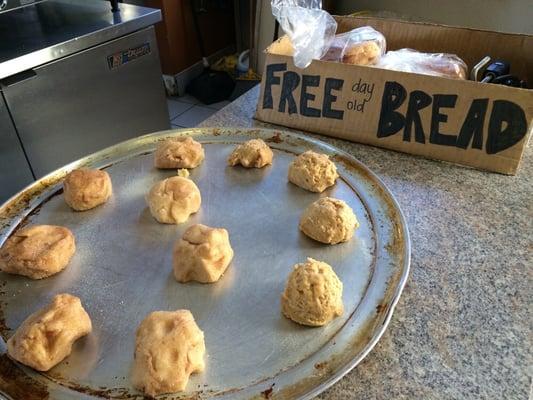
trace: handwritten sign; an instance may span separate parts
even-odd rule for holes
[[[528,123],[532,118],[531,94],[524,90],[480,83],[439,78],[344,64],[315,61],[305,71],[294,67],[290,57],[268,53],[256,117],[261,120],[396,150],[463,164],[492,171],[511,174],[516,172],[528,133]]]

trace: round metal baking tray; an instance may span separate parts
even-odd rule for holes
[[[51,278],[35,281],[22,277],[1,273],[0,310],[0,390],[12,399],[143,398],[130,384],[129,375],[132,362],[136,327],[150,311],[189,308],[206,337],[206,372],[192,376],[185,392],[166,396],[173,399],[309,399],[332,385],[365,357],[384,332],[408,276],[410,253],[409,237],[405,221],[396,201],[378,178],[353,157],[323,142],[289,132],[258,129],[202,128],[159,132],[121,143],[63,167],[29,186],[0,207],[0,245],[20,226],[41,223],[63,225],[72,230],[76,238],[77,250],[67,269]],[[54,295],[63,291],[79,296],[93,321],[93,332],[76,343],[70,356],[47,373],[38,373],[12,361],[5,355],[5,341],[28,315],[46,304]],[[145,195],[154,182],[176,174],[175,170],[158,170],[153,167],[153,152],[158,142],[172,136],[190,135],[203,144],[207,156],[202,165],[190,171],[202,194],[202,209],[182,225],[161,225],[152,218],[146,206]],[[293,265],[310,257],[329,263],[343,282],[344,314],[325,327],[311,328],[298,325],[283,317],[280,311],[280,296]],[[178,283],[173,279],[171,263],[173,244],[188,226],[196,222],[228,229],[235,256],[225,275],[216,284]],[[305,207],[322,196],[332,196],[346,201],[355,211],[361,225],[350,242],[333,246],[323,245],[308,238],[298,230],[299,218]],[[114,195],[107,204],[85,212],[73,212],[62,199],[62,180],[68,171],[81,166],[107,169],[113,181]],[[287,182],[287,168],[293,156],[309,149],[330,155],[338,167],[340,178],[334,186],[320,194],[310,193]],[[227,158],[235,145],[251,138],[263,138],[274,150],[274,164],[259,170],[227,166]]]

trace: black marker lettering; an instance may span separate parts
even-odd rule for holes
[[[456,105],[457,95],[453,95],[435,94],[433,100],[432,115],[430,135],[429,143],[450,146],[455,146],[457,138],[455,135],[447,135],[439,132],[440,122],[447,122],[449,116],[440,113],[440,108],[452,108]]]
[[[280,64],[269,64],[266,69],[266,73],[265,86],[263,100],[263,109],[273,109],[272,85],[280,85],[280,78],[274,75],[275,72],[285,71],[287,69],[287,65],[285,62]]]
[[[318,87],[320,82],[320,75],[303,75],[302,78],[301,94],[300,99],[300,114],[304,116],[311,117],[320,117],[321,114],[320,109],[309,107],[308,104],[309,101],[314,101],[316,96],[306,91],[308,87]]]
[[[330,93],[333,90],[341,90],[344,84],[344,80],[332,78],[326,78],[324,91],[323,110],[322,112],[324,117],[328,118],[339,119],[343,119],[344,114],[344,110],[338,110],[332,109],[332,103],[337,100],[337,96]]]
[[[472,148],[482,149],[483,141],[483,127],[488,105],[488,98],[481,99],[474,99],[463,124],[457,139],[456,146],[460,148],[466,149],[472,140]]]
[[[288,71],[283,73],[283,82],[280,97],[278,111],[283,113],[285,110],[285,106],[288,102],[288,114],[298,113],[296,103],[293,96],[293,92],[298,86],[300,82],[299,74],[292,71]]]
[[[405,123],[405,119],[401,113],[394,111],[400,107],[405,100],[407,94],[405,88],[397,82],[389,81],[385,83],[384,91],[382,97],[382,102],[377,135],[378,138],[390,136],[396,133],[404,127]]]
[[[514,145],[524,138],[527,132],[527,121],[525,115],[524,110],[516,104],[505,100],[495,100],[493,106],[489,123],[488,134],[486,145],[486,150],[487,154],[494,154],[504,150]],[[505,122],[506,126],[502,126]]]
[[[425,134],[419,112],[422,109],[430,105],[432,101],[432,97],[422,91],[416,90],[411,92],[408,105],[405,122],[405,127],[403,135],[403,140],[409,142],[411,139],[411,131],[414,124],[415,141],[419,143],[425,143]]]

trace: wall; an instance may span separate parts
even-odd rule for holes
[[[192,18],[191,4],[189,0],[123,0],[126,3],[161,9],[163,21],[155,25],[160,56],[163,73],[169,75],[175,75],[201,61],[201,54]],[[229,0],[225,1],[229,7],[224,9],[216,6],[217,1],[207,0],[208,12],[198,14],[198,20],[207,56],[212,55],[223,49],[235,44],[235,28],[233,8],[233,2]]]
[[[412,18],[416,20],[429,21],[451,25],[462,26],[506,32],[533,34],[533,0],[445,0],[433,1],[432,4],[426,0],[337,0],[334,7],[336,13],[340,15],[349,14],[357,11],[370,10],[374,11],[385,10],[402,15],[421,18]]]
[[[255,44],[254,49],[256,54],[253,58],[257,62],[252,66],[256,71],[257,73],[262,74],[265,61],[264,49],[272,43],[274,36],[275,19],[272,15],[270,1],[266,0],[258,0],[256,15],[256,23]]]

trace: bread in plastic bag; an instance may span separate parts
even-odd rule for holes
[[[437,76],[455,79],[466,79],[468,68],[464,61],[456,55],[443,53],[424,53],[411,49],[406,48],[394,51],[390,51],[383,55],[376,66],[380,68]]]
[[[380,58],[386,52],[386,40],[384,35],[369,26],[364,26],[352,30],[348,32],[336,35],[331,46],[327,52],[321,59],[325,61],[333,61],[359,65],[374,65],[379,62]]]
[[[320,59],[329,49],[337,28],[337,24],[333,17],[327,12],[321,9],[322,4],[322,0],[271,0],[272,12],[274,16],[278,21],[281,27],[290,39],[294,49],[293,57],[295,66],[301,68],[305,68],[311,63],[313,59]]]

